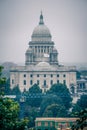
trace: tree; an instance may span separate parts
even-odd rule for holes
[[[41,98],[42,91],[38,85],[36,84],[34,84],[29,90],[28,97],[30,97],[29,99],[25,99],[27,100],[25,101],[29,103],[27,104],[33,107],[40,107],[41,102],[42,100],[42,96]]]
[[[77,102],[77,104],[82,110],[86,108],[87,108],[87,94],[83,94]]]
[[[66,111],[65,107],[60,105],[61,104],[54,104],[47,106],[47,107],[43,115],[43,116],[48,117],[65,117],[66,115]]]
[[[77,103],[73,105],[72,109],[72,113],[71,113],[72,115],[73,117],[75,112],[81,112],[79,111],[83,110],[87,108],[87,95],[85,94],[84,94],[79,98],[81,99],[78,99]]]
[[[85,110],[81,110],[80,112],[75,112],[74,116],[78,117],[78,119],[77,119],[75,124],[72,126],[72,130],[79,130],[79,128],[82,130],[83,130],[83,128],[87,127],[87,109],[83,109]]]
[[[11,99],[9,98],[5,98],[2,96],[0,96],[0,130],[16,130],[14,129],[19,130],[21,130],[19,129],[24,130],[25,125],[27,125],[28,121],[27,119],[23,119],[20,121],[18,117],[19,115],[19,104]]]
[[[5,68],[2,66],[0,66],[0,94],[4,94],[5,88],[6,78],[4,77],[2,77],[2,70]]]
[[[62,84],[56,84],[52,85],[52,87],[50,89],[50,91],[49,89],[47,93],[52,94],[54,94],[61,98],[63,103],[67,110],[71,107],[71,105],[72,99],[69,91],[66,85]]]
[[[59,105],[63,106],[63,104],[62,100],[58,97],[57,96],[57,95],[56,95],[51,94],[47,96],[46,94],[46,98],[43,99],[40,107],[40,114],[43,115],[47,107],[53,104],[61,104]]]
[[[38,85],[36,84],[35,84],[29,89],[29,93],[33,94],[34,93],[42,93],[42,91]]]
[[[8,79],[7,81],[6,79],[5,91],[5,95],[11,95],[10,83],[10,79]]]
[[[25,109],[25,116],[29,117],[29,127],[34,127],[35,125],[35,121],[36,117],[39,117],[40,116],[39,109],[35,107],[33,107],[27,106]]]
[[[72,108],[71,116],[74,116],[74,113],[78,111],[79,113],[81,111],[81,107],[79,106],[77,105],[79,104],[74,104]]]
[[[14,87],[11,91],[11,95],[20,95],[21,93],[18,85]]]
[[[3,78],[2,75],[2,71],[3,67],[1,65],[0,67],[0,130],[24,130],[26,125],[28,124],[28,120],[27,118],[20,120],[19,120],[18,116],[19,118],[19,104],[13,100],[9,98],[5,98],[4,93],[3,94],[4,90],[3,88],[2,90],[3,86],[5,89],[4,84],[6,83],[6,78]]]

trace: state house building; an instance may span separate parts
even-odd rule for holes
[[[53,84],[57,83],[61,83],[66,84],[70,91],[71,91],[72,86],[75,87],[76,85],[76,67],[74,66],[64,66],[59,64],[58,59],[58,52],[54,45],[56,44],[52,41],[52,37],[50,31],[46,25],[44,23],[43,16],[41,12],[39,23],[34,29],[31,37],[31,41],[29,42],[29,46],[27,50],[26,49],[25,58],[25,66],[18,66],[11,68],[10,73],[10,82],[11,88],[13,88],[18,85],[21,91],[22,91],[25,89],[27,90],[35,84],[39,84],[38,85],[43,91],[44,92],[48,90]]]

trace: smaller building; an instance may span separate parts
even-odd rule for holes
[[[87,79],[83,78],[79,79],[77,81],[77,92],[79,93],[83,93],[87,92]]]
[[[78,118],[36,118],[35,122],[35,126],[36,130],[71,130],[71,126],[74,124],[77,119]]]

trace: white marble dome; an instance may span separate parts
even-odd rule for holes
[[[43,20],[43,16],[41,13],[40,17],[40,21],[38,27],[37,25],[33,31],[32,36],[32,41],[51,41],[51,35],[50,31],[46,25],[44,24]]]

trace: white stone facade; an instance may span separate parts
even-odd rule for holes
[[[58,53],[55,47],[54,48],[54,43],[55,42],[51,41],[51,35],[49,29],[44,25],[42,13],[40,16],[40,20],[39,24],[34,30],[32,35],[32,39],[29,43],[29,46],[25,54],[25,66],[19,66],[12,68],[11,67],[10,74],[10,82],[11,88],[13,88],[18,85],[21,91],[22,91],[25,89],[27,90],[35,84],[38,84],[39,86],[43,91],[44,92],[48,90],[52,85],[53,84],[58,83],[62,83],[66,84],[69,89],[70,89],[71,85],[76,86],[76,67],[74,66],[67,66],[59,65],[58,60]]]

